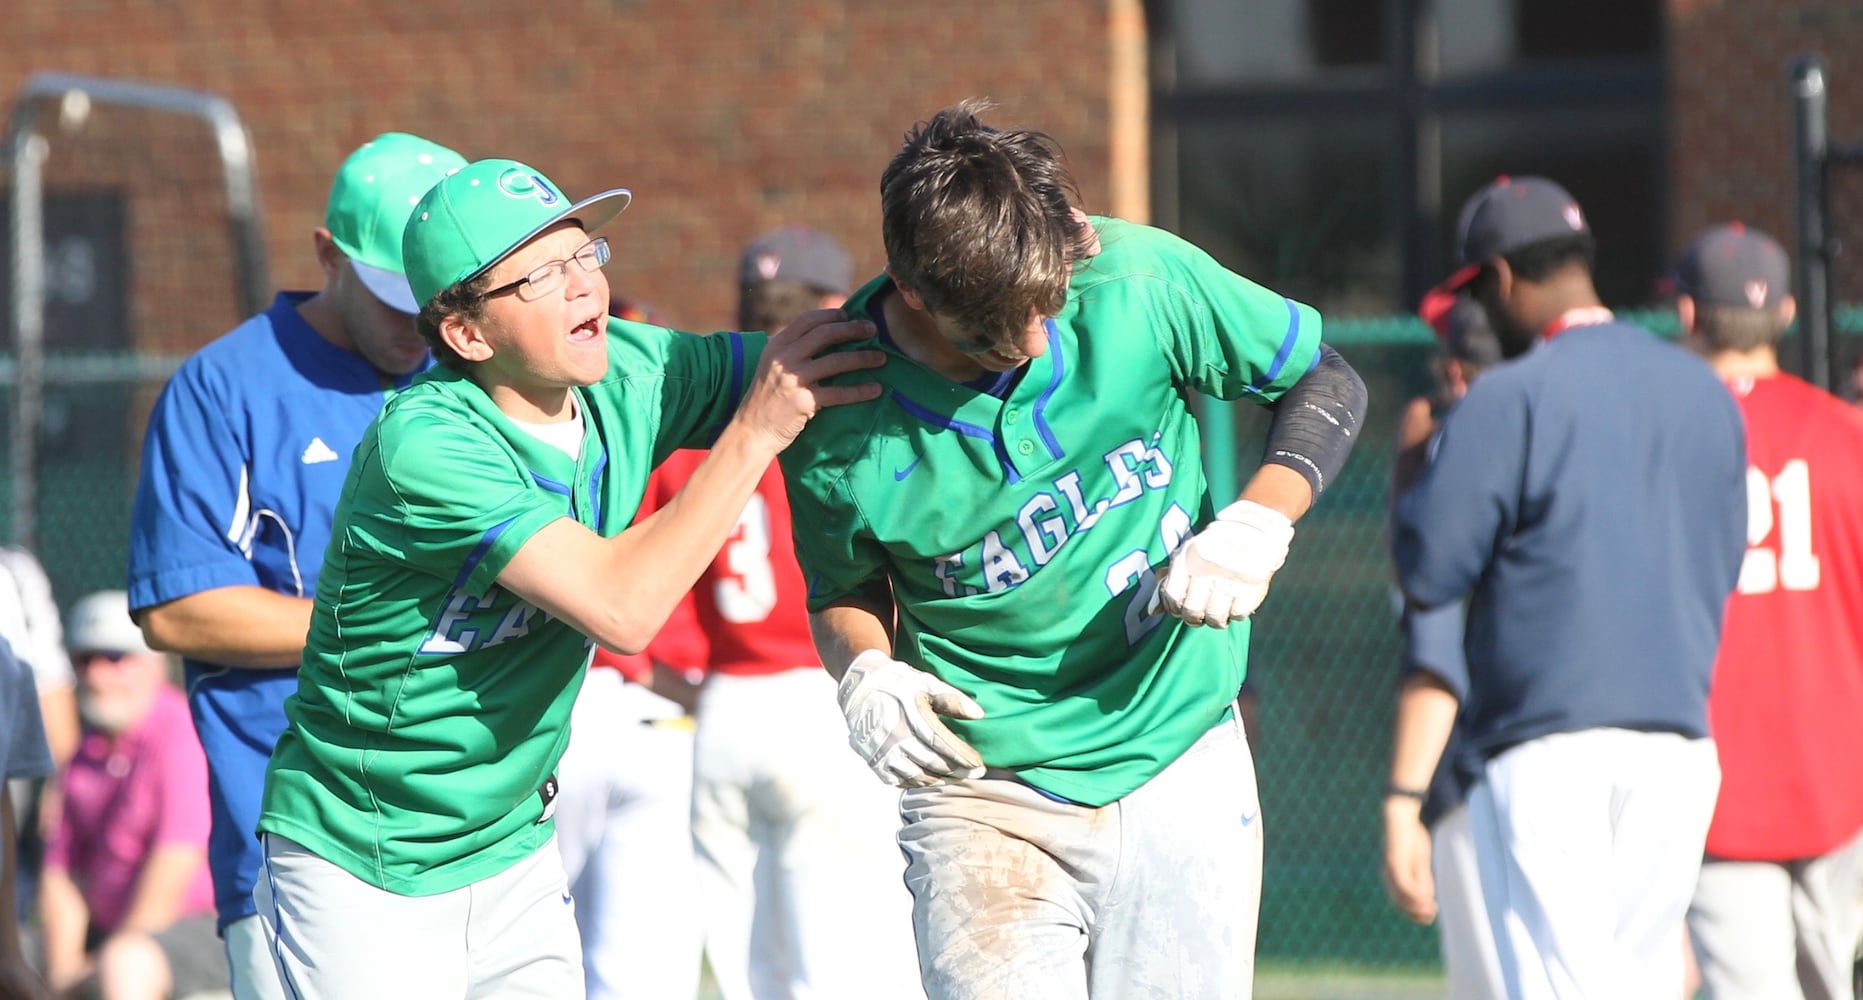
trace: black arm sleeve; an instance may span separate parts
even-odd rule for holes
[[[1367,390],[1361,378],[1337,351],[1322,343],[1318,360],[1314,367],[1271,405],[1274,413],[1262,462],[1289,467],[1306,478],[1316,499],[1337,475],[1358,438],[1367,403]]]

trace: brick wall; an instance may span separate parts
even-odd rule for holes
[[[498,155],[529,161],[577,196],[611,184],[632,187],[637,200],[612,230],[618,255],[609,272],[617,290],[656,304],[679,325],[707,329],[729,325],[736,248],[762,230],[797,220],[817,224],[847,242],[861,273],[879,268],[877,182],[881,169],[912,121],[958,98],[985,94],[999,101],[998,123],[1044,127],[1066,145],[1089,203],[1103,206],[1108,190],[1107,4],[1068,0],[858,4],[820,0],[553,0],[546,4],[356,0],[252,3],[247,0],[69,0],[18,4],[0,38],[0,94],[10,99],[28,73],[44,70],[142,80],[216,91],[230,98],[253,134],[274,285],[309,288],[319,280],[307,233],[320,222],[331,171],[354,146],[378,132],[407,129],[451,145],[470,158]],[[162,242],[154,231],[169,225],[152,211],[131,213],[139,343],[181,350],[212,337],[231,322],[220,307],[188,310],[148,283],[199,253],[201,272],[226,264],[207,238]],[[151,154],[145,137],[118,158],[105,149],[58,158],[85,140],[55,135],[48,185],[122,185]]]
[[[1863,4],[1853,0],[1669,0],[1669,47],[1671,164],[1675,185],[1670,211],[1672,244],[1678,250],[1703,227],[1735,218],[1768,231],[1795,251],[1793,137],[1794,121],[1789,96],[1788,64],[1798,53],[1817,52],[1826,60],[1832,140],[1863,142]],[[1836,235],[1863,249],[1863,171],[1837,175],[1832,188]],[[1841,301],[1863,301],[1863,252],[1855,250],[1838,259],[1836,297]]]

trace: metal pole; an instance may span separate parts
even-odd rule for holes
[[[28,78],[15,108],[26,108],[38,99],[62,97],[79,92],[96,104],[143,108],[199,118],[210,125],[222,165],[228,201],[228,217],[235,249],[242,313],[258,313],[269,301],[271,293],[266,262],[252,147],[249,135],[230,102],[220,95],[160,85],[60,73],[37,73]]]
[[[11,268],[13,308],[8,319],[18,357],[14,372],[15,406],[9,461],[13,510],[13,541],[30,549],[36,541],[37,465],[44,381],[43,164],[49,147],[33,128],[39,104],[48,99],[83,98],[92,103],[148,109],[202,119],[210,125],[222,165],[242,314],[263,310],[271,295],[250,137],[229,101],[218,95],[159,85],[58,73],[30,75],[13,106],[5,147],[13,171],[10,182],[13,209]]]
[[[1803,377],[1814,384],[1835,392],[1831,377],[1830,336],[1832,317],[1830,266],[1836,249],[1826,230],[1829,214],[1827,162],[1828,152],[1828,97],[1824,64],[1820,56],[1809,54],[1794,58],[1791,69],[1794,116],[1795,210],[1798,232],[1798,272],[1797,289],[1801,368]]]
[[[38,438],[42,412],[45,283],[43,269],[42,166],[47,154],[47,141],[34,131],[32,106],[17,105],[9,129],[7,148],[11,171],[10,191],[12,210],[11,256],[12,312],[9,319],[17,360],[13,424],[10,437],[9,471],[12,506],[12,542],[29,550],[35,548]]]

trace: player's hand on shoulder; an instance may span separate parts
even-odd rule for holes
[[[757,371],[738,410],[738,417],[773,438],[779,449],[791,443],[810,418],[823,407],[875,399],[881,390],[877,382],[830,386],[824,381],[845,373],[878,367],[884,363],[884,354],[878,350],[832,351],[835,346],[872,337],[876,328],[867,320],[850,320],[840,310],[816,310],[803,314],[767,340]]]
[[[1266,596],[1272,576],[1283,565],[1294,530],[1291,520],[1281,513],[1252,501],[1242,500],[1223,509],[1209,525],[1184,542],[1172,556],[1157,596],[1163,610],[1191,625],[1224,628],[1253,614]]]
[[[983,709],[967,695],[932,675],[894,659],[880,650],[868,649],[855,658],[840,682],[837,698],[849,725],[849,743],[883,781],[899,787],[922,787],[948,781],[980,777],[985,769],[978,752],[948,729],[939,717],[983,718]]]

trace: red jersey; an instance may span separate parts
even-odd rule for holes
[[[1723,779],[1706,849],[1712,856],[1745,860],[1789,860],[1826,854],[1863,831],[1863,418],[1844,402],[1795,377],[1784,375],[1732,383],[1748,431],[1748,546],[1735,595],[1730,599],[1709,702],[1710,729],[1718,745]]]
[[[808,626],[803,579],[792,543],[790,506],[778,465],[767,468],[725,545],[647,652],[653,659],[683,667],[698,666],[728,674],[766,674],[799,667],[818,668],[819,660]],[[640,517],[665,505],[689,478],[706,454],[700,450],[677,451],[651,475]]]

